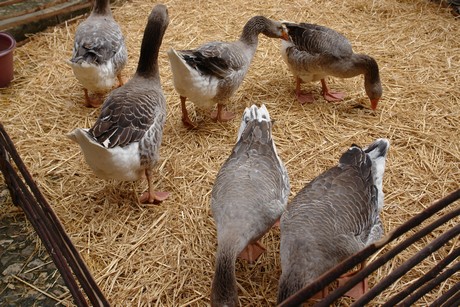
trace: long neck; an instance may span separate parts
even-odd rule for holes
[[[378,67],[376,61],[372,58],[364,54],[353,54],[351,60],[343,64],[342,68],[337,70],[337,77],[348,78],[354,77],[359,75],[364,74],[365,79],[366,79],[370,82],[375,82],[379,80],[379,74]]]
[[[237,253],[235,249],[229,244],[224,243],[218,245],[215,273],[212,284],[211,299],[211,306],[227,306],[229,307],[238,305],[238,301],[235,271],[235,264]]]
[[[239,40],[248,45],[249,45],[257,47],[258,41],[258,35],[264,31],[266,27],[267,20],[265,17],[259,16],[255,16],[250,19],[244,26]]]
[[[110,0],[96,0],[92,12],[93,14],[106,15],[111,15],[110,4]]]
[[[141,47],[139,60],[137,69],[136,73],[141,76],[148,78],[151,77],[155,77],[159,76],[158,59],[159,51],[164,34],[164,26],[160,23],[149,20],[149,21],[145,29]]]
[[[365,70],[364,74],[365,82],[371,84],[375,84],[380,83],[379,70],[377,62],[371,57],[370,57],[366,55],[360,55],[364,58],[365,66]]]
[[[311,262],[310,263],[303,261],[291,261],[291,268],[282,268],[283,270],[282,274],[279,281],[277,303],[279,304],[301,289],[305,286],[309,284],[317,278],[321,274],[316,274],[316,267],[312,267]]]

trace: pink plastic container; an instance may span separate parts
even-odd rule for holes
[[[4,32],[0,32],[0,87],[7,87],[13,78],[14,69],[13,66],[13,51],[16,45],[15,39],[9,34]]]

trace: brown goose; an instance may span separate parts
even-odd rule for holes
[[[286,22],[283,24],[287,27],[290,40],[283,40],[281,51],[283,58],[294,75],[296,79],[296,95],[300,103],[309,103],[314,101],[313,93],[305,93],[300,90],[300,86],[302,82],[309,82],[321,80],[322,88],[322,94],[327,101],[339,101],[343,99],[346,94],[332,91],[327,86],[325,78],[328,76],[343,78],[350,78],[364,73],[364,84],[366,93],[370,100],[372,109],[376,109],[378,102],[382,95],[382,88],[379,75],[379,70],[377,62],[370,56],[363,54],[355,54],[349,41],[341,34],[329,28],[315,24],[301,23],[299,24]]]
[[[218,121],[223,122],[233,119],[235,115],[222,109],[241,84],[247,72],[258,45],[258,35],[261,33],[269,37],[287,39],[287,34],[283,25],[279,22],[260,16],[254,16],[245,25],[239,40],[232,42],[209,42],[193,50],[169,50],[168,54],[173,75],[174,87],[180,96],[182,111],[182,120],[185,126],[193,128],[197,126],[189,118],[185,103],[187,98],[196,104],[200,108],[209,109],[217,103],[217,111],[211,116]]]
[[[239,130],[237,142],[230,156],[220,169],[212,189],[211,202],[212,213],[216,223],[218,245],[217,250],[215,275],[212,283],[211,306],[236,306],[238,302],[235,272],[235,262],[238,255],[252,263],[265,249],[258,241],[278,220],[285,208],[290,190],[288,174],[284,165],[277,154],[271,131],[272,125],[267,108],[263,105],[259,108],[254,105],[245,110]]]
[[[388,139],[379,139],[364,149],[354,145],[342,155],[337,166],[333,167],[317,177],[303,188],[288,205],[286,211],[281,218],[281,240],[280,251],[282,272],[279,283],[278,303],[280,303],[344,259],[377,240],[384,234],[379,214],[383,207],[383,196],[382,183],[386,156],[389,145]],[[357,298],[366,291],[367,283],[363,282],[350,291],[347,295]]]
[[[159,49],[169,21],[167,8],[163,5],[156,5],[148,18],[148,22],[143,37],[138,65],[135,75],[127,83],[111,92],[103,104],[99,117],[91,130],[78,128],[71,132],[68,136],[80,145],[87,163],[98,176],[105,179],[113,179],[131,181],[137,180],[145,173],[148,183],[148,191],[140,198],[140,202],[148,202],[161,201],[167,197],[169,193],[161,192],[154,192],[151,180],[153,167],[159,158],[159,149],[161,144],[163,129],[166,119],[166,103],[160,81],[158,62]]]
[[[123,84],[121,73],[127,62],[127,51],[121,29],[113,17],[110,8],[110,0],[96,0],[90,16],[78,26],[75,35],[73,50],[73,55],[69,62],[76,77],[84,87],[86,106],[98,107],[102,102],[102,94],[111,90],[115,83],[115,77],[117,77],[120,85]],[[98,100],[93,100],[89,97],[88,90],[98,95]]]

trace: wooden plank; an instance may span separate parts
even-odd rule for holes
[[[8,1],[4,1],[0,2],[0,7],[5,6],[11,5],[22,1],[24,0],[6,0]]]
[[[0,21],[2,20],[9,19],[15,17],[24,15],[46,9],[47,8],[58,5],[66,1],[67,0],[54,0],[50,1],[37,1],[36,3],[32,2],[26,2],[24,1],[20,4],[14,6],[6,7],[0,7],[1,16],[0,17]]]
[[[61,14],[65,14],[92,6],[91,3],[87,1],[78,0],[74,0],[69,2],[58,5],[36,12],[21,16],[15,17],[0,21],[0,30],[8,29],[17,26],[27,23],[35,22],[43,19]]]

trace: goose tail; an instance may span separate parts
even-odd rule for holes
[[[250,107],[246,108],[243,114],[238,134],[237,141],[239,141],[241,137],[249,122],[255,121],[260,122],[271,122],[270,116],[268,110],[264,104],[262,104],[260,108],[255,104]]]
[[[389,140],[382,138],[378,139],[364,149],[364,153],[365,152],[372,162],[372,173],[375,185],[378,191],[378,202],[379,212],[383,207],[383,177],[385,168],[386,158],[387,153],[390,146]]]

